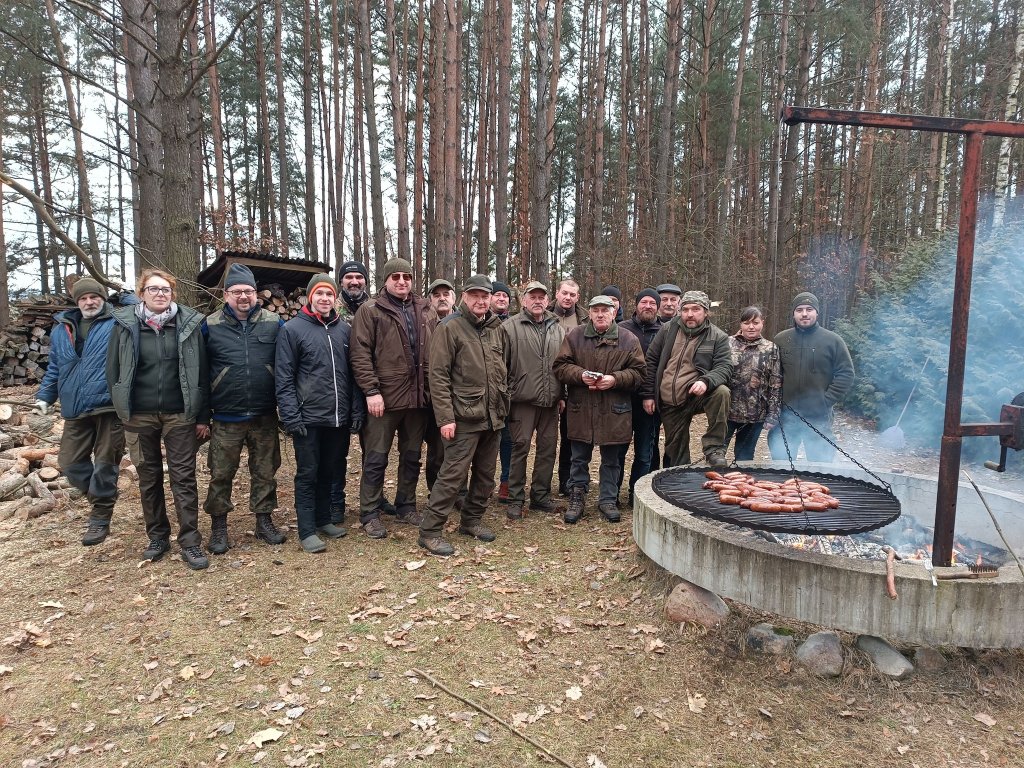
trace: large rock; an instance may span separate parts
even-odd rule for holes
[[[794,638],[790,635],[778,633],[774,626],[768,623],[761,623],[749,629],[746,638],[746,647],[754,651],[779,656],[789,656],[793,654],[795,647]]]
[[[720,625],[731,612],[723,600],[712,592],[683,580],[672,591],[665,603],[665,615],[668,620],[680,623],[688,622],[711,628]]]
[[[843,666],[843,654],[841,642],[837,633],[829,631],[812,634],[798,649],[796,655],[798,662],[813,674],[823,677],[837,677],[841,674]]]
[[[860,635],[856,641],[856,647],[868,655],[875,668],[884,675],[897,679],[904,679],[914,672],[914,668],[910,661],[903,656],[899,651],[880,638],[869,635]]]

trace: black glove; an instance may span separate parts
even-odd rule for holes
[[[303,438],[307,437],[307,427],[302,422],[286,426],[286,432],[294,438]]]
[[[364,425],[362,420],[357,419],[352,421],[350,425],[350,434],[356,434],[360,433]]]

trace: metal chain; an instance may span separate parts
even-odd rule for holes
[[[783,408],[791,412],[820,437],[858,467],[876,480],[889,491],[892,491],[891,485],[885,481],[848,453],[835,442],[823,433],[787,403],[783,403]],[[796,471],[782,425],[782,421],[780,418],[779,428],[782,433],[787,452],[791,466],[794,472]]]

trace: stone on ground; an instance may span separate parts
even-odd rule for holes
[[[720,625],[730,613],[729,608],[722,599],[712,592],[689,582],[683,581],[672,590],[665,604],[665,615],[668,620],[680,623],[688,622],[711,628]]]
[[[837,633],[829,631],[824,631],[810,635],[798,649],[796,654],[798,662],[813,674],[822,677],[837,677],[841,674],[843,666],[843,654],[841,642]]]
[[[875,668],[884,675],[896,679],[903,679],[912,674],[914,668],[910,661],[901,653],[881,638],[868,635],[860,635],[856,641],[856,647],[868,655]]]
[[[939,671],[948,667],[948,660],[939,650],[926,646],[920,646],[914,650],[914,663],[919,670],[924,671]]]
[[[746,637],[746,647],[754,651],[771,655],[784,656],[789,656],[793,654],[795,649],[795,642],[792,636],[778,633],[773,625],[768,623],[760,623],[748,630]]]

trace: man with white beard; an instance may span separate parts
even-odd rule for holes
[[[72,288],[72,296],[78,307],[56,314],[47,369],[34,405],[39,413],[46,414],[59,395],[62,415],[65,421],[58,457],[60,469],[74,486],[86,494],[93,508],[81,544],[88,546],[100,544],[107,537],[117,494],[117,480],[125,443],[123,427],[113,408],[105,370],[108,344],[114,324],[112,310],[105,298],[107,291],[93,278],[80,278]]]

